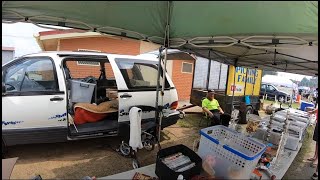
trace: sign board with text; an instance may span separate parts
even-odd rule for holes
[[[233,89],[234,91],[234,96],[254,95],[257,96],[259,95],[261,83],[262,75],[262,70],[253,69],[241,67],[235,67],[231,65],[229,67],[228,81],[227,88],[227,95],[233,95]],[[235,79],[235,83],[234,85],[234,81]]]

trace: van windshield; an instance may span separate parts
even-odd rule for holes
[[[149,62],[141,60],[129,59],[115,59],[116,63],[120,70],[129,89],[140,89],[142,88],[155,89],[157,85],[157,81],[158,69],[157,65],[154,63]],[[165,87],[165,88],[169,88],[170,86],[166,78]],[[161,88],[162,76],[162,70],[161,72],[160,82],[160,86]]]

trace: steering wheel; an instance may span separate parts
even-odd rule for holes
[[[7,84],[5,84],[6,88],[6,91],[12,91],[16,90],[16,87],[10,84],[5,83]],[[10,87],[7,87],[8,86]]]

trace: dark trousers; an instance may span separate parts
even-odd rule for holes
[[[221,122],[219,110],[210,110],[210,111],[213,115],[213,117],[211,117],[211,126],[220,125],[221,125]]]
[[[219,110],[211,110],[209,111],[213,113],[213,117],[211,119],[211,126],[219,125],[223,125],[227,127],[229,126],[229,122],[231,118],[231,115],[229,114],[220,114]]]

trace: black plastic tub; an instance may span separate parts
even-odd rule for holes
[[[184,145],[180,144],[180,145],[173,146],[163,149],[162,149],[157,153],[157,157],[156,164],[155,172],[159,179],[168,180],[176,180],[180,174],[183,175],[184,180],[185,179],[190,179],[194,176],[200,174],[202,167],[202,159],[193,151]],[[176,172],[172,170],[163,163],[161,159],[162,158],[166,157],[173,154],[177,153],[180,152],[184,155],[189,157],[191,161],[195,163],[195,166],[190,169],[183,172]]]

